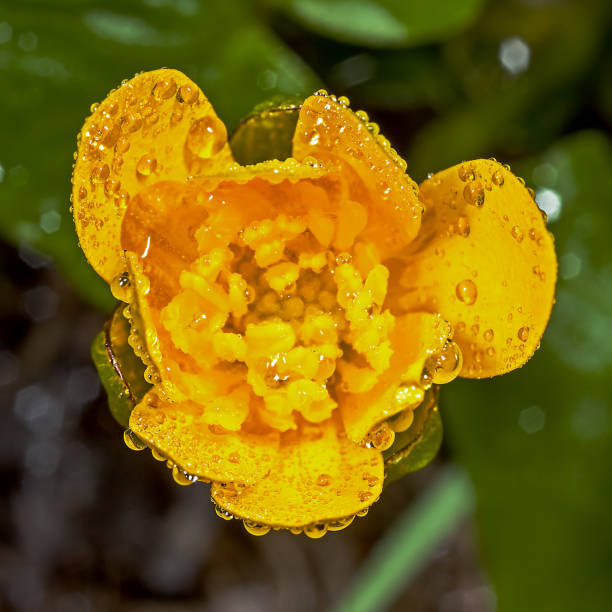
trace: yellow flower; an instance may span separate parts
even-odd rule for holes
[[[251,532],[262,533],[274,526],[320,535],[327,527],[340,528],[369,507],[381,494],[385,470],[382,452],[393,443],[395,433],[411,429],[416,409],[431,401],[432,390],[460,375],[471,378],[494,376],[521,366],[537,348],[552,306],[557,268],[552,238],[528,188],[505,167],[492,160],[476,160],[439,172],[418,186],[405,174],[405,164],[363,112],[354,113],[345,102],[322,92],[303,101],[295,131],[291,158],[242,167],[234,162],[224,126],[199,88],[180,72],[164,69],[135,76],[94,107],[82,130],[73,177],[74,219],[82,247],[91,265],[109,283],[116,297],[129,304],[130,344],[147,366],[145,377],[154,385],[129,416],[130,433],[174,465],[179,481],[208,480],[220,514],[245,519]]]

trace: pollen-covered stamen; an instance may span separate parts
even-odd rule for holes
[[[325,222],[315,216],[295,217],[280,215],[275,218],[255,221],[238,231],[228,246],[214,248],[197,258],[180,276],[180,291],[162,311],[161,320],[176,347],[195,358],[199,365],[228,376],[237,369],[245,379],[253,401],[249,405],[257,419],[278,430],[296,428],[296,412],[309,421],[319,422],[329,418],[336,407],[336,385],[341,385],[343,390],[357,393],[369,390],[388,367],[392,351],[389,339],[395,319],[383,306],[387,291],[388,269],[377,262],[376,253],[365,244],[353,245],[354,236],[342,241],[347,250],[338,253],[326,238],[321,243]],[[232,428],[236,427],[237,410],[231,408],[233,395],[243,405],[237,412],[247,419],[242,385],[224,398],[223,406],[215,399],[217,422],[223,426],[225,410],[233,414]],[[206,390],[199,389],[197,401],[207,403]]]

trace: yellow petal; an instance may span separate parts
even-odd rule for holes
[[[153,390],[132,410],[129,423],[130,429],[149,446],[169,459],[186,472],[204,479],[250,484],[257,482],[266,476],[276,461],[279,438],[277,433],[262,434],[245,431],[233,432],[210,426],[202,419],[202,408],[193,402],[165,403],[159,400]]]
[[[475,160],[444,170],[421,184],[421,197],[426,207],[421,234],[405,259],[401,276],[402,296],[396,301],[403,311],[425,310],[439,313],[454,325],[454,338],[462,349],[464,360],[462,376],[476,378],[498,375],[520,367],[536,350],[549,318],[553,301],[557,266],[552,235],[547,231],[544,218],[523,181],[493,160]]]
[[[289,528],[324,522],[354,515],[372,504],[382,492],[383,466],[382,454],[376,450],[358,446],[346,438],[336,420],[331,419],[315,426],[304,425],[299,431],[290,431],[282,435],[277,462],[273,466],[269,475],[254,485],[237,491],[215,482],[211,489],[213,500],[223,509],[235,516],[258,523]]]
[[[119,238],[127,201],[145,187],[162,179],[184,180],[191,175],[215,173],[233,162],[227,139],[226,129],[197,85],[180,72],[167,68],[139,74],[111,92],[104,101],[94,107],[93,113],[85,122],[79,135],[77,155],[74,169],[72,197],[75,223],[81,246],[87,258],[96,271],[108,282],[124,270]]]
[[[348,437],[358,443],[363,441],[367,434],[379,423],[406,409],[415,408],[424,396],[423,384],[421,379],[424,363],[430,356],[440,352],[444,346],[451,332],[450,325],[439,316],[427,313],[410,313],[397,318],[391,338],[391,344],[393,351],[389,367],[379,378],[375,386],[369,391],[362,393],[347,393],[339,391],[338,402]]]
[[[293,155],[297,160],[313,157],[339,172],[348,184],[350,200],[365,206],[369,223],[361,236],[363,240],[375,242],[381,256],[385,258],[393,254],[411,241],[419,230],[422,208],[418,198],[418,187],[405,173],[405,163],[390,146],[387,140],[377,134],[378,127],[367,123],[367,117],[362,111],[359,115],[326,95],[314,95],[305,100],[300,111],[293,143]],[[365,215],[360,212],[358,218],[352,220],[356,228],[342,228],[335,240],[344,249],[347,241],[341,232],[355,233],[365,226]]]

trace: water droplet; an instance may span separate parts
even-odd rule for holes
[[[350,253],[343,252],[339,254],[338,255],[335,260],[337,265],[339,266],[343,264],[350,264],[352,260],[352,257]]]
[[[218,516],[223,519],[228,521],[233,519],[233,516],[226,510],[225,510],[220,507],[215,505],[215,511],[217,515]]]
[[[483,186],[481,182],[476,180],[471,182],[466,185],[464,189],[463,194],[464,199],[467,203],[477,207],[481,207],[484,203],[485,198],[485,194]]]
[[[469,236],[470,232],[470,228],[468,220],[465,216],[461,216],[457,219],[456,226],[456,233],[461,236],[465,237]]]
[[[154,98],[158,101],[160,101],[168,99],[174,95],[176,91],[176,84],[174,80],[170,78],[171,79],[165,79],[157,82],[154,87],[152,93]]]
[[[121,154],[129,150],[130,146],[130,143],[128,139],[124,137],[120,137],[117,141],[115,147],[115,152],[119,154]]]
[[[123,116],[121,120],[121,129],[124,131],[129,133],[138,131],[142,125],[142,120],[140,116],[134,113],[130,113]]]
[[[258,536],[262,536],[266,534],[270,531],[271,527],[267,525],[262,524],[247,520],[244,520],[243,523],[245,530],[252,535]]]
[[[494,184],[498,186],[502,186],[504,183],[504,176],[501,170],[496,170],[492,175],[491,179]]]
[[[461,181],[465,182],[469,182],[474,181],[475,177],[474,169],[471,164],[464,164],[459,167],[458,171],[458,175]]]
[[[109,178],[104,184],[104,191],[106,196],[110,197],[114,196],[120,188],[121,182],[117,179]]]
[[[523,233],[520,227],[516,225],[512,227],[511,232],[512,237],[518,241],[518,242],[522,242],[524,237]]]
[[[167,457],[162,454],[159,450],[152,446],[151,450],[151,454],[154,459],[158,461],[163,462],[167,460]]]
[[[198,91],[196,87],[188,84],[180,87],[177,93],[177,98],[180,102],[184,102],[188,104],[193,104],[197,100],[198,96]]]
[[[87,191],[85,187],[80,187],[78,193],[78,199],[80,200],[84,200],[87,196]]]
[[[386,422],[382,422],[368,434],[367,439],[375,449],[382,451],[386,450],[391,447],[395,439],[395,433]]]
[[[316,480],[317,485],[322,486],[328,486],[330,483],[331,477],[327,474],[320,474],[317,478],[317,482]]]
[[[372,498],[373,494],[371,492],[367,491],[362,491],[358,493],[359,500],[362,502],[365,502]]]
[[[195,121],[192,125],[188,133],[186,143],[189,150],[195,155],[201,158],[210,158],[219,152],[225,144],[226,140],[226,131],[224,125],[217,119],[213,117],[204,117]]]
[[[489,346],[490,347],[487,347],[486,351],[485,351],[488,357],[493,357],[495,354],[495,350],[493,347]]]
[[[470,279],[466,279],[456,284],[456,295],[459,300],[469,306],[474,304],[477,298],[478,293],[476,284]]]
[[[148,177],[156,170],[157,166],[157,162],[156,158],[149,155],[143,155],[138,162],[136,166],[136,170],[138,174],[144,177]]]
[[[518,337],[522,342],[526,342],[528,340],[529,334],[529,327],[524,326],[526,327],[521,327],[518,331]]]
[[[122,272],[124,273],[118,275],[112,280],[110,288],[111,288],[111,292],[115,298],[119,300],[127,303],[129,300],[129,295],[130,281],[127,272]]]
[[[424,390],[420,387],[414,384],[401,384],[398,388],[395,394],[394,399],[395,404],[403,410],[416,408],[423,401],[424,395]]]
[[[134,451],[141,451],[147,447],[146,443],[144,442],[135,434],[128,428],[124,431],[123,438],[124,436],[124,441],[127,447]]]
[[[172,477],[176,483],[182,486],[188,486],[193,484],[197,481],[197,477],[189,474],[174,464],[172,467]]]
[[[458,344],[451,340],[447,340],[444,346],[440,352],[428,358],[426,364],[426,368],[431,372],[433,384],[447,384],[456,378],[461,370],[463,363],[463,356]]]
[[[232,453],[228,456],[228,460],[232,463],[234,463],[236,464],[240,462],[240,458],[238,453]]]
[[[104,163],[93,165],[90,176],[92,183],[101,183],[105,182],[108,177],[110,173],[110,169],[108,165]]]
[[[335,520],[336,521],[330,521],[327,526],[329,531],[338,531],[343,529],[350,525],[353,521],[355,517],[353,516],[344,518]]]
[[[328,527],[326,523],[315,523],[304,527],[303,531],[305,535],[312,539],[318,539],[322,537],[327,533]]]
[[[491,329],[486,329],[483,335],[484,339],[488,342],[490,342],[493,340],[494,336],[494,331]]]

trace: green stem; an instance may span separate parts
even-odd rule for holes
[[[440,546],[460,525],[473,512],[474,496],[471,483],[466,473],[456,467],[448,467],[424,495],[397,520],[377,544],[369,557],[360,568],[347,592],[335,607],[332,612],[379,612],[389,606],[398,594],[411,582]]]

